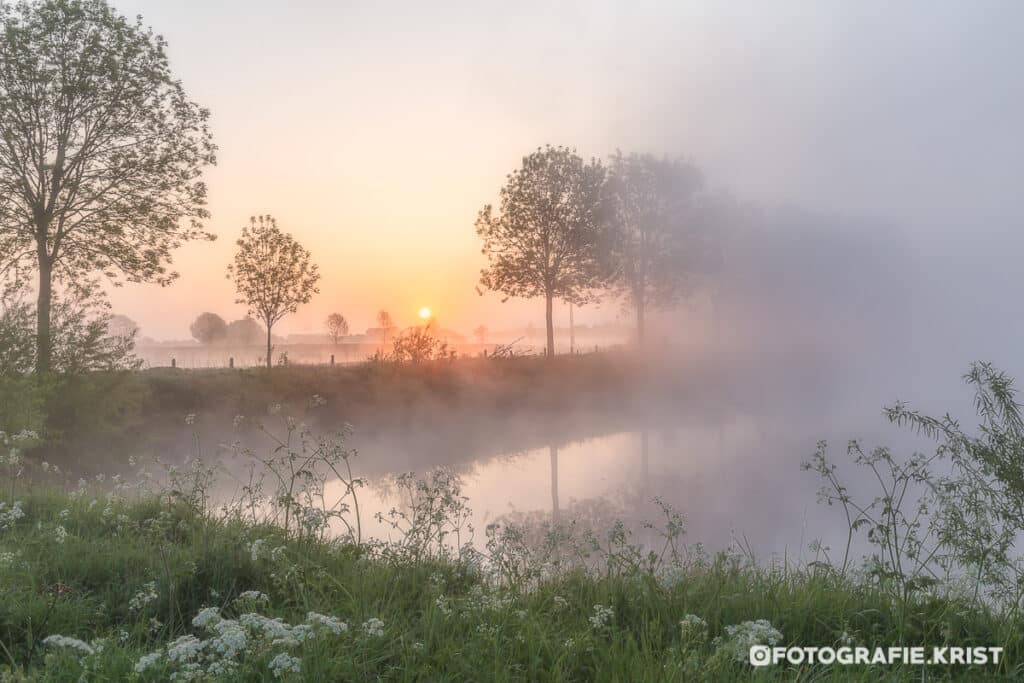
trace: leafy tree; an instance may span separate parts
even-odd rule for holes
[[[122,314],[115,314],[110,316],[107,322],[107,332],[109,336],[116,337],[133,337],[137,335],[139,331],[139,326],[134,320],[127,316]]]
[[[258,317],[266,326],[267,368],[272,368],[272,326],[287,314],[297,312],[298,306],[309,302],[314,294],[319,292],[317,285],[319,279],[318,266],[312,262],[310,253],[288,234],[281,231],[273,217],[267,215],[251,218],[250,226],[243,228],[242,237],[237,241],[238,249],[233,264],[228,265],[228,277],[234,280],[239,296],[235,303],[248,304],[250,314]]]
[[[215,343],[226,339],[228,335],[228,326],[224,319],[217,314],[210,312],[204,312],[197,317],[190,326],[190,335],[202,344],[207,345]]]
[[[569,148],[546,146],[523,158],[522,167],[509,175],[506,184],[500,191],[500,212],[496,213],[490,204],[480,211],[476,223],[476,231],[483,239],[483,253],[488,256],[489,266],[480,273],[483,287],[517,297],[544,297],[546,303],[547,355],[554,355],[553,301],[557,298],[579,304],[592,300],[594,290],[602,281],[600,250],[603,223],[600,218],[600,201],[605,169],[597,159],[586,162]]]
[[[36,370],[41,373],[51,370],[54,282],[75,283],[98,271],[114,281],[170,283],[178,274],[167,270],[172,250],[188,239],[213,239],[201,226],[208,214],[202,168],[215,163],[215,150],[207,124],[209,112],[191,101],[170,71],[164,39],[143,26],[140,19],[130,21],[116,13],[105,0],[29,0],[0,4],[0,201],[0,268],[13,262],[30,262],[38,275],[36,318]]]
[[[613,286],[624,296],[636,312],[638,344],[644,344],[646,312],[650,306],[669,306],[692,290],[700,280],[718,261],[717,242],[701,203],[702,174],[696,167],[685,162],[634,154],[627,156],[617,152],[611,160],[604,193],[603,212],[610,228],[606,245]]]
[[[332,313],[327,318],[325,323],[327,330],[329,336],[335,346],[339,344],[341,339],[349,333],[349,326],[347,321],[344,316],[339,313]]]
[[[76,287],[64,288],[53,297],[51,356],[52,370],[67,375],[89,372],[138,368],[141,362],[133,355],[137,328],[119,329],[109,311],[109,304],[103,296],[96,281],[85,280]],[[33,323],[35,312],[25,296],[25,289],[20,285],[8,285],[0,299],[0,374],[24,374],[35,365],[37,348],[34,343]]]
[[[395,327],[391,314],[385,310],[380,310],[377,315],[377,319],[378,327],[383,331],[383,342],[386,346],[388,332]]]
[[[227,325],[226,336],[228,343],[236,345],[249,346],[258,343],[266,334],[266,330],[256,321],[250,317],[233,321]]]

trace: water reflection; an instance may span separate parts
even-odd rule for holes
[[[814,491],[818,483],[799,471],[799,462],[806,449],[767,440],[771,438],[758,425],[737,423],[703,428],[649,428],[484,458],[456,467],[472,513],[470,519],[475,531],[473,544],[482,547],[486,525],[499,520],[537,526],[557,522],[602,532],[621,519],[634,533],[634,540],[648,544],[655,538],[643,521],[657,522],[660,511],[653,499],[659,498],[683,513],[687,520],[686,543],[702,543],[710,550],[724,549],[737,539],[745,539],[758,554],[798,556],[814,537],[839,542],[841,529],[832,518],[815,509]],[[377,477],[360,493],[364,530],[379,538],[388,538],[391,529],[370,518],[403,505],[388,477]]]

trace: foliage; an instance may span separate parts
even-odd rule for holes
[[[349,331],[349,326],[347,321],[343,315],[335,312],[328,315],[325,324],[330,339],[335,346],[339,344],[342,338],[348,335]]]
[[[597,159],[585,162],[570,148],[546,146],[523,158],[522,166],[511,174],[500,191],[500,213],[488,204],[479,213],[476,224],[489,264],[481,273],[481,285],[513,297],[544,297],[546,302],[547,354],[554,355],[552,300],[557,299],[579,304],[592,300],[604,277],[600,255],[603,226],[600,215],[600,201],[605,169]]]
[[[204,312],[195,319],[190,326],[190,332],[191,336],[202,344],[207,345],[222,341],[228,336],[228,326],[225,320],[217,314],[210,312]]]
[[[1020,557],[1019,543],[1024,527],[1024,469],[1020,456],[1024,451],[1024,425],[1011,378],[986,363],[973,364],[964,379],[975,391],[975,404],[980,422],[977,435],[969,434],[948,414],[940,418],[923,415],[900,403],[886,410],[887,418],[896,425],[905,425],[939,442],[932,455],[917,453],[901,460],[884,447],[865,453],[855,440],[848,449],[854,463],[869,470],[880,487],[874,499],[857,498],[840,479],[837,466],[828,459],[824,441],[806,468],[816,472],[826,480],[820,498],[830,505],[837,504],[843,509],[850,529],[840,573],[848,571],[851,541],[862,529],[875,550],[866,567],[869,574],[904,605],[917,595],[936,591],[936,586],[951,586],[974,601],[983,598],[1017,615],[1024,606],[1024,564]]]
[[[228,324],[226,330],[226,341],[231,344],[242,345],[252,345],[260,342],[266,335],[266,329],[251,317],[246,318],[233,321]]]
[[[61,291],[54,299],[51,318],[52,326],[51,357],[52,369],[62,374],[139,368],[141,363],[134,355],[136,329],[127,330],[113,325],[108,302],[99,290],[96,281],[82,281],[78,286]],[[26,291],[22,288],[8,288],[5,296],[0,299],[0,374],[21,374],[29,372],[36,360],[35,332],[33,328],[35,309],[26,299]]]
[[[659,159],[651,155],[624,155],[618,151],[611,159],[602,199],[602,213],[610,228],[606,245],[612,284],[625,296],[637,314],[638,338],[643,341],[645,312],[649,306],[668,306],[690,291],[719,261],[717,235],[701,214],[703,174],[694,166],[679,160]]]
[[[244,228],[233,263],[228,266],[228,277],[234,280],[239,296],[236,302],[247,304],[250,314],[257,316],[266,327],[267,352],[266,367],[271,368],[271,337],[273,325],[286,315],[297,311],[299,305],[308,303],[314,294],[318,293],[317,283],[319,279],[318,266],[312,262],[310,253],[288,234],[281,231],[272,216],[251,217],[250,225]]]
[[[41,0],[0,4],[0,127],[0,238],[0,250],[6,262],[31,262],[39,277],[37,369],[50,370],[50,303],[54,278],[73,284],[98,271],[112,279],[169,283],[177,274],[166,271],[171,251],[186,240],[212,237],[204,231],[206,188],[200,176],[205,166],[215,163],[215,151],[207,125],[208,112],[189,100],[180,82],[170,72],[164,39],[150,30],[115,13],[105,0]]]
[[[455,359],[456,353],[453,349],[449,349],[448,344],[435,336],[432,325],[428,325],[421,327],[411,328],[394,339],[392,352],[388,360],[399,363],[405,363],[418,364],[430,361],[449,361]]]

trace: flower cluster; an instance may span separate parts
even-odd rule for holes
[[[746,621],[737,625],[725,626],[726,638],[716,638],[714,643],[719,650],[737,662],[748,662],[750,648],[755,645],[775,646],[783,640],[783,633],[775,628],[768,620],[760,619],[755,621]]]
[[[143,586],[141,590],[134,595],[129,602],[129,610],[132,612],[140,612],[147,606],[158,599],[158,594],[155,581],[151,581]]]
[[[13,526],[19,520],[24,517],[24,513],[22,509],[22,502],[16,501],[9,509],[4,502],[0,502],[0,531],[3,531]]]
[[[593,629],[598,630],[602,629],[609,625],[614,615],[614,611],[611,607],[598,604],[594,606],[593,614],[589,617],[589,621]]]
[[[320,634],[332,637],[347,632],[349,626],[335,617],[309,612],[305,623],[291,625],[278,618],[271,618],[254,612],[242,614],[236,619],[225,618],[217,607],[206,607],[199,611],[192,620],[192,626],[208,636],[202,639],[194,635],[181,636],[168,644],[164,650],[150,653],[140,658],[135,665],[136,672],[141,673],[166,661],[166,665],[171,671],[169,679],[179,681],[201,680],[231,675],[243,663],[263,655],[274,655],[268,666],[273,676],[279,678],[288,674],[300,672],[301,659],[279,650],[298,646]],[[248,600],[263,601],[267,596],[257,591],[242,593]]]
[[[378,618],[373,617],[367,620],[362,626],[363,629],[369,636],[380,637],[384,635],[384,622]]]
[[[76,651],[82,655],[92,655],[95,651],[94,647],[84,641],[74,638],[61,635],[49,635],[42,641],[44,645],[54,647],[70,649]]]

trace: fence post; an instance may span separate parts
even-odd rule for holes
[[[171,359],[171,367],[172,369],[176,368],[176,360],[173,356]]]
[[[333,366],[335,365],[335,355],[333,354],[331,354],[330,359],[330,365]]]
[[[233,369],[234,367],[234,359],[233,357],[229,357],[229,368]]]

